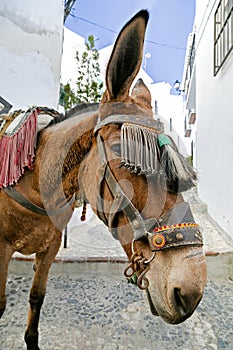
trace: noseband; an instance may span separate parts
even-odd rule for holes
[[[98,215],[103,222],[108,226],[114,238],[117,238],[117,228],[113,228],[113,222],[117,212],[122,211],[127,218],[133,232],[132,249],[132,254],[131,261],[125,272],[125,277],[135,277],[137,272],[138,277],[136,277],[139,288],[144,289],[148,288],[149,283],[145,275],[149,268],[149,264],[154,258],[157,251],[162,251],[167,249],[191,246],[203,246],[203,241],[199,226],[195,222],[188,203],[184,202],[177,204],[159,218],[151,218],[144,220],[139,212],[118,183],[110,168],[108,163],[104,141],[98,132],[97,137],[97,144],[101,163],[99,183],[99,193],[97,206],[98,210]],[[96,125],[95,133],[105,125],[113,123],[118,124],[130,123],[136,125],[138,128],[148,126],[155,132],[160,133],[160,123],[154,119],[142,116],[122,115],[111,115]],[[152,252],[152,257],[148,259],[134,252],[134,242],[143,238],[147,238]],[[114,199],[107,218],[104,213],[104,209],[103,200],[100,195],[102,186],[104,182],[108,185]]]

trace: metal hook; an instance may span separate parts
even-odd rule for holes
[[[142,271],[138,277],[136,277],[136,281],[134,278],[133,284],[137,284],[140,289],[143,290],[147,289],[149,285],[149,281],[145,276],[149,269],[149,264],[154,258],[156,254],[154,251],[150,259],[144,258],[140,255],[138,255],[135,251],[134,253],[133,241],[132,243],[132,250],[133,254],[131,258],[131,262],[130,263],[124,271],[124,275],[129,279],[130,279],[135,275],[137,271]]]
[[[140,289],[143,290],[147,289],[149,285],[149,281],[147,277],[145,277],[145,274],[148,272],[149,266],[139,275],[138,279],[137,284]]]
[[[143,270],[140,275],[139,275],[137,284],[139,288],[143,290],[147,289],[149,285],[149,281],[145,276],[145,275],[148,271],[149,270],[149,266],[148,266],[146,258],[142,258],[144,259],[141,259],[139,265],[140,263],[140,269]]]

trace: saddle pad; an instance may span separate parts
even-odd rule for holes
[[[26,111],[16,111],[8,115],[1,116],[0,121],[0,188],[15,184],[24,173],[25,167],[32,171],[33,168],[33,162],[35,157],[35,153],[37,137],[37,133],[48,125],[52,119],[60,114],[54,110],[44,107],[34,107]]]

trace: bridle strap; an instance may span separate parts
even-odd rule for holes
[[[37,214],[47,216],[55,216],[60,214],[67,210],[70,205],[75,201],[75,193],[73,196],[66,204],[59,208],[54,210],[46,210],[46,209],[36,205],[23,196],[22,194],[17,191],[16,191],[14,187],[9,186],[5,188],[2,188],[2,190],[19,204],[23,206],[25,208]]]
[[[105,177],[106,172],[106,168],[107,164],[105,163],[101,164],[101,165],[99,177],[97,189],[96,195],[97,203],[96,209],[97,207],[96,213],[101,221],[103,221],[106,226],[108,226],[108,221],[105,215],[104,208],[104,201],[101,195],[102,191],[102,187],[103,181]]]
[[[162,123],[158,120],[156,120],[147,116],[140,115],[126,114],[114,114],[109,116],[98,122],[94,130],[95,133],[104,126],[112,123],[115,124],[131,123],[149,128],[152,128],[158,131],[158,132],[162,132],[163,128],[162,127]]]
[[[116,212],[120,210],[125,214],[132,228],[134,235],[133,240],[137,240],[147,235],[147,228],[140,214],[117,182],[111,170],[108,165],[107,159],[103,142],[100,135],[98,133],[97,138],[98,147],[101,163],[101,167],[103,167],[105,175],[103,178],[106,182],[114,198],[114,200],[109,214],[108,221],[108,225],[114,237],[117,238],[116,230],[112,226],[112,225]]]

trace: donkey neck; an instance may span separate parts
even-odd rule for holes
[[[39,136],[36,155],[35,168],[33,172],[33,179],[34,185],[41,196],[52,203],[60,202],[61,198],[69,198],[79,190],[78,183],[78,173],[80,164],[85,156],[91,148],[94,136],[93,134],[93,130],[96,124],[97,117],[97,113],[83,113],[83,114],[67,119],[60,123],[47,128]]]

